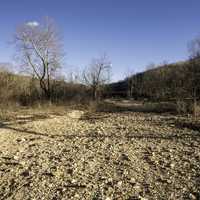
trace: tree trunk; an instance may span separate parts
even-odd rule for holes
[[[49,68],[47,63],[47,92],[48,90],[47,94],[48,92],[47,96],[48,100],[51,100],[51,95],[52,97],[51,93],[52,91],[51,90],[50,77]]]
[[[194,90],[193,105],[193,116],[196,121],[197,115],[197,109],[196,111],[197,107],[197,103],[196,92],[196,87]]]
[[[92,97],[94,101],[96,101],[98,96],[97,93],[97,87],[96,86],[92,88]]]
[[[44,79],[41,79],[40,82],[40,86],[44,93],[45,97],[47,100],[51,100],[51,91],[49,86],[48,88],[48,84],[47,86]]]

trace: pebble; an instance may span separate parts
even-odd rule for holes
[[[143,200],[147,200],[147,197],[142,196],[138,197],[148,191],[149,199],[161,199],[164,191],[166,195],[165,199],[169,199],[171,193],[168,187],[173,182],[174,188],[178,188],[179,193],[175,194],[173,198],[181,199],[181,194],[193,191],[197,191],[197,187],[194,182],[194,175],[199,173],[198,165],[200,152],[200,142],[198,137],[187,139],[176,139],[174,135],[183,134],[192,134],[188,128],[186,133],[184,130],[173,127],[168,127],[166,117],[154,114],[132,113],[119,113],[109,114],[109,117],[96,120],[83,120],[76,116],[80,114],[73,113],[71,117],[65,116],[60,116],[56,118],[34,121],[23,125],[24,130],[30,130],[38,133],[47,134],[47,136],[41,136],[40,140],[34,140],[39,135],[26,135],[27,138],[19,138],[19,134],[15,135],[11,130],[9,130],[12,136],[2,140],[0,136],[0,151],[8,156],[0,155],[0,190],[2,194],[6,194],[9,190],[7,182],[12,183],[11,179],[14,179],[13,187],[20,185],[26,180],[30,181],[30,188],[29,193],[32,199],[52,199],[55,189],[60,188],[58,195],[62,195],[69,199],[73,196],[78,199],[84,198],[91,199],[92,194],[98,191],[99,196],[106,200],[118,199],[123,196],[137,198]],[[8,142],[12,144],[13,141],[17,141],[18,145],[7,146]],[[59,178],[54,176],[59,168]],[[189,197],[195,200],[195,195],[191,193]],[[33,144],[33,140],[36,145],[32,148],[27,147]],[[144,159],[143,152],[147,152],[146,160]],[[153,122],[146,120],[152,116]],[[192,148],[195,140],[196,149]],[[21,153],[17,153],[20,149],[24,149]],[[108,114],[104,112],[103,116],[107,116]],[[41,175],[47,170],[48,173]],[[173,139],[169,137],[173,134]],[[191,191],[187,188],[192,188]],[[100,133],[98,136],[96,132]],[[21,191],[24,190],[26,186]]]
[[[135,178],[131,178],[130,181],[131,184],[135,184],[136,182]]]
[[[117,185],[119,188],[122,187],[123,182],[121,181],[120,180],[117,184]]]

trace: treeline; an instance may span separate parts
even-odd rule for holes
[[[115,96],[147,99],[153,101],[174,101],[179,105],[182,110],[187,110],[191,104],[196,109],[197,102],[200,97],[200,37],[198,37],[191,42],[189,50],[190,54],[189,61],[172,64],[165,64],[155,67],[148,68],[145,72],[130,75],[123,81],[117,83],[109,84],[112,66],[112,64],[106,53],[100,57],[92,59],[89,65],[85,67],[79,76],[75,75],[77,82],[73,83],[66,82],[65,79],[58,79],[57,74],[63,65],[64,54],[63,49],[63,42],[59,36],[56,24],[52,20],[47,17],[37,25],[28,23],[22,24],[17,29],[14,38],[14,45],[16,49],[17,59],[20,67],[20,71],[24,71],[27,76],[17,75],[12,73],[7,70],[0,70],[0,101],[2,105],[11,102],[18,103],[22,105],[28,105],[43,101],[56,102],[56,103],[72,101],[76,103],[88,102],[90,100],[96,101],[104,97],[115,97]],[[190,102],[187,107],[187,101]]]
[[[15,104],[26,106],[31,105],[39,103],[46,102],[46,97],[40,87],[39,80],[35,77],[19,75],[13,73],[6,70],[0,70],[0,105]],[[68,83],[64,80],[51,80],[51,97],[50,101],[53,103],[67,103],[71,102],[82,103],[86,102],[91,96],[90,91],[86,86],[82,84]]]
[[[124,97],[124,96],[136,99],[140,98],[141,99],[145,99],[153,101],[172,101],[178,104],[184,104],[186,108],[181,108],[187,110],[192,104],[196,104],[200,97],[200,59],[195,58],[185,62],[181,62],[172,64],[165,64],[152,69],[148,69],[147,71],[140,73],[135,74],[127,78],[123,81],[116,83],[110,85],[110,92],[111,96],[118,96]]]
[[[16,49],[16,59],[21,72],[22,71],[29,76],[28,80],[24,77],[20,80],[19,76],[13,76],[9,74],[2,75],[2,81],[8,83],[5,87],[2,87],[3,96],[10,99],[14,99],[21,102],[26,105],[35,101],[39,101],[43,100],[51,102],[67,101],[72,100],[76,102],[91,98],[95,100],[99,99],[105,84],[109,82],[110,78],[110,73],[112,64],[106,54],[102,55],[101,57],[92,59],[91,63],[83,70],[80,76],[75,75],[78,81],[76,84],[72,83],[67,83],[65,79],[61,80],[58,79],[57,75],[63,67],[64,55],[65,55],[63,42],[55,23],[51,18],[46,17],[39,23],[24,23],[18,26],[14,35],[13,43]],[[7,97],[5,93],[7,91],[6,87],[9,87],[9,91],[12,95]],[[23,83],[18,84],[19,81]],[[16,87],[20,87],[17,90]]]
[[[198,75],[200,72],[200,66],[192,64],[194,62],[184,62],[182,63],[173,64],[157,67],[159,68],[149,70],[143,73],[137,74],[127,79],[128,83],[128,87],[129,95],[137,97],[145,97],[153,100],[166,99],[193,98],[198,95],[199,98],[199,92],[200,79]]]

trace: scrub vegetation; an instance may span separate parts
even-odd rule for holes
[[[190,42],[188,60],[174,64],[165,63],[158,65],[148,65],[146,71],[139,73],[130,73],[120,82],[110,83],[112,66],[109,56],[105,54],[92,60],[88,66],[81,72],[72,74],[68,79],[62,74],[63,60],[63,44],[55,23],[50,18],[46,18],[39,24],[24,24],[18,27],[14,39],[14,45],[16,49],[17,65],[22,73],[11,71],[11,65],[7,63],[0,64],[0,200],[6,199],[27,200],[33,199],[58,200],[70,199],[107,200],[187,199],[196,200],[200,199],[200,107],[199,103],[200,93],[200,37]]]

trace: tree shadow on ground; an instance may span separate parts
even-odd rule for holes
[[[165,102],[153,103],[137,103],[125,104],[113,101],[109,102],[105,102],[101,103],[100,102],[96,110],[98,111],[96,112],[114,113],[120,112],[118,113],[125,112],[133,112],[150,113],[160,113],[158,114],[165,113],[175,113],[175,108],[174,104],[169,103]]]
[[[143,134],[131,133],[123,135],[119,135],[113,134],[112,135],[106,134],[98,134],[90,132],[91,133],[83,134],[84,135],[76,134],[71,134],[67,135],[59,134],[49,134],[38,132],[32,130],[22,129],[4,125],[3,127],[0,127],[6,129],[18,132],[19,133],[25,135],[33,135],[46,137],[51,138],[74,139],[89,138],[98,139],[103,139],[107,138],[116,139],[123,139],[121,138],[130,139],[134,139],[138,140],[142,139],[157,140],[186,140],[191,139],[193,140],[200,139],[200,135],[199,133],[185,134],[178,134],[180,135],[174,134],[169,134],[165,136],[151,133],[147,134]]]
[[[4,126],[4,124],[1,120],[0,122],[0,128],[3,128]]]
[[[18,124],[23,125],[31,122],[38,121],[50,118],[51,117],[47,114],[28,114],[30,115],[26,114],[28,115],[18,116],[13,116],[11,119],[5,120],[0,121],[0,128],[3,128],[9,125],[13,125]]]
[[[32,114],[28,116],[23,116],[19,117],[21,116],[15,118],[15,121],[19,124],[25,124],[29,122],[37,121],[49,118],[49,115],[45,114]]]
[[[79,120],[82,121],[95,121],[105,119],[111,117],[107,115],[102,115],[102,113],[94,112],[96,113],[85,112],[87,113],[85,113],[81,116]]]
[[[191,130],[198,131],[200,132],[200,122],[198,121],[199,122],[186,121],[188,122],[182,121],[177,121],[175,124],[177,128],[187,128]]]

